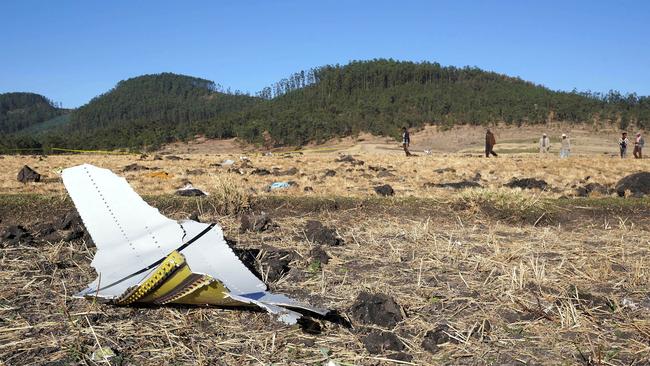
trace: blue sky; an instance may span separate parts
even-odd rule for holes
[[[351,60],[379,58],[419,61],[436,61],[444,65],[473,66],[523,78],[554,89],[634,92],[650,96],[650,1],[462,1],[293,1],[278,0],[256,1],[141,1],[131,0],[91,1],[3,0],[0,4],[0,92],[29,91],[40,93],[68,107],[77,107],[111,88],[120,80],[147,73],[172,72],[206,78],[233,89],[254,92],[296,71],[326,64],[345,63]]]

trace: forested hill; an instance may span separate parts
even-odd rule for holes
[[[6,148],[32,146],[61,146],[79,148],[154,148],[169,141],[188,139],[198,134],[214,138],[238,137],[251,142],[262,142],[264,136],[270,136],[279,145],[299,145],[312,141],[323,141],[334,136],[345,136],[364,131],[396,137],[401,126],[417,127],[426,124],[440,125],[505,123],[518,125],[563,121],[581,123],[607,122],[617,124],[624,128],[631,123],[646,128],[650,127],[650,98],[617,93],[599,94],[555,91],[517,78],[473,68],[444,67],[436,63],[383,60],[353,62],[347,65],[326,66],[297,73],[259,92],[256,97],[224,91],[212,81],[168,73],[142,76],[119,82],[115,88],[97,97],[71,114],[70,122],[57,129],[38,135],[20,135],[0,141]]]
[[[16,92],[14,93],[8,93],[0,94],[0,133],[5,134],[14,133],[67,113],[67,110],[57,107],[54,102],[39,94],[31,93]]]
[[[222,115],[243,110],[250,107],[256,102],[256,98],[240,94],[231,94],[222,92],[220,86],[209,80],[169,73],[146,75],[119,82],[114,89],[95,98],[72,114],[66,133],[69,137],[64,139],[72,142],[75,146],[108,147],[126,147],[157,146],[164,142],[191,137],[194,133],[198,133],[207,125],[208,121]],[[233,133],[223,131],[228,137]]]
[[[259,95],[268,100],[246,113],[238,134],[249,140],[259,139],[261,130],[267,130],[282,144],[296,144],[364,131],[380,134],[396,136],[402,126],[421,126],[428,123],[450,126],[467,123],[476,125],[504,122],[510,124],[537,124],[549,121],[590,122],[602,121],[620,124],[624,128],[632,122],[650,128],[650,98],[611,92],[605,95],[573,92],[559,92],[516,78],[474,68],[443,67],[436,63],[420,63],[375,60],[354,62],[344,66],[327,66],[297,74],[262,91]]]

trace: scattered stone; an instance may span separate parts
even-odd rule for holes
[[[522,179],[513,178],[503,186],[511,188],[532,189],[537,189],[544,190],[548,184],[544,180],[540,180],[533,178],[520,178]]]
[[[383,185],[374,187],[374,191],[378,194],[382,196],[392,196],[394,195],[394,191],[392,187],[390,185],[387,184]]]
[[[271,173],[268,169],[260,168],[255,168],[252,172],[251,170],[251,174],[259,175],[261,176],[270,175]]]
[[[610,188],[602,184],[598,183],[589,183],[584,186],[576,188],[576,196],[583,197],[588,197],[592,192],[597,193],[603,195],[610,195]]]
[[[385,331],[376,330],[372,330],[362,341],[365,347],[369,353],[374,354],[379,354],[384,352],[385,350],[400,351],[404,349],[404,345],[394,333]]]
[[[149,170],[150,168],[140,165],[136,163],[132,163],[134,164],[130,164],[124,167],[122,171],[125,172],[131,172],[136,171]]]
[[[314,247],[310,252],[310,256],[313,261],[318,261],[319,264],[323,265],[328,263],[331,258],[325,250],[320,246],[314,246]]]
[[[356,159],[350,155],[342,155],[342,156],[334,161],[344,163],[350,163],[353,165],[364,165],[365,163],[366,162]]]
[[[469,181],[465,180],[465,181],[454,182],[444,183],[432,183],[428,182],[423,185],[424,188],[439,188],[456,189],[479,188],[483,187],[480,184],[474,181]]]
[[[293,167],[284,171],[276,170],[272,171],[275,176],[287,176],[294,175],[298,174],[299,170],[297,168]]]
[[[304,187],[304,192],[312,192],[314,191],[312,187],[308,186]]]
[[[650,172],[640,172],[638,173],[632,174],[625,177],[618,181],[615,187],[615,191],[616,191],[619,197],[625,197],[627,191],[629,191],[633,197],[641,197],[650,194]]]
[[[386,170],[382,170],[384,171],[380,171],[377,175],[377,178],[384,178],[392,177],[396,176],[392,173]]]
[[[440,349],[439,345],[444,344],[450,342],[457,343],[456,339],[449,336],[449,334],[451,331],[447,325],[443,324],[437,327],[433,330],[428,331],[425,335],[421,345],[426,350],[431,353],[437,353]]]
[[[29,244],[33,244],[33,236],[22,226],[18,225],[8,227],[3,233],[1,237],[3,246],[12,245]]]
[[[201,169],[195,169],[193,170],[186,170],[186,174],[189,175],[202,175],[206,173]]]
[[[392,327],[403,320],[401,309],[394,299],[384,294],[371,294],[367,292],[361,292],[355,301],[350,310],[353,319],[364,324],[373,324],[386,327]]]
[[[41,175],[27,165],[24,165],[22,169],[18,172],[17,176],[17,180],[22,183],[33,182],[39,182],[41,179]]]
[[[398,352],[387,356],[387,358],[393,360],[406,362],[410,362],[413,360],[413,356],[404,352]]]
[[[193,185],[188,183],[184,187],[179,189],[176,191],[176,195],[187,197],[205,196],[207,194],[199,189],[193,187]]]
[[[266,213],[263,212],[259,214],[242,214],[240,221],[240,232],[243,233],[249,231],[258,232],[262,232],[274,227],[274,226],[270,218]]]
[[[336,171],[329,169],[325,171],[324,176],[325,177],[332,177],[336,175]]]
[[[307,239],[312,242],[319,244],[334,246],[338,246],[343,244],[344,240],[337,235],[336,230],[324,226],[321,222],[313,220],[309,220],[306,224],[304,229]]]

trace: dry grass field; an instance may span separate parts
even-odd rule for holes
[[[446,364],[455,365],[650,365],[650,201],[646,198],[618,198],[614,192],[594,192],[578,199],[576,189],[592,182],[611,188],[623,175],[649,170],[647,160],[622,160],[600,153],[578,155],[566,160],[534,154],[512,153],[485,160],[472,150],[409,158],[390,148],[371,153],[361,148],[339,146],[337,151],[310,150],[300,154],[208,153],[175,154],[183,160],[128,155],[2,156],[0,162],[0,229],[20,223],[35,237],[26,243],[0,244],[0,365],[78,364],[85,365],[324,365]],[[319,319],[320,331],[283,326],[266,313],[227,309],[184,307],[119,307],[70,298],[96,276],[90,264],[95,249],[86,237],[65,239],[66,232],[44,235],[41,226],[57,222],[73,209],[57,173],[59,169],[85,162],[108,168],[125,177],[139,193],[168,216],[183,220],[196,212],[201,221],[217,221],[238,248],[260,249],[256,262],[263,276],[271,268],[268,259],[279,253],[286,259],[284,272],[269,282],[271,289],[338,311],[352,326]],[[390,326],[363,323],[351,311],[361,292],[390,295],[400,307],[401,320]],[[320,245],[308,239],[304,229],[308,220],[317,220],[336,231],[345,243],[339,246]],[[276,226],[264,232],[239,232],[240,214],[262,211],[268,213]],[[503,188],[512,178],[537,178],[548,182],[545,189]],[[16,174],[25,163],[44,175],[42,183],[17,183]],[[203,198],[173,196],[174,191],[188,181],[211,195]],[[91,358],[98,346],[111,348],[117,355],[106,361]],[[481,188],[449,189],[429,185],[471,181]],[[389,183],[395,191],[394,197],[379,197],[372,187]],[[291,188],[266,192],[269,183],[295,181]],[[315,259],[313,250],[318,247],[331,257],[327,263]],[[337,162],[341,152],[352,152],[355,162]],[[379,333],[379,351],[367,349]],[[136,163],[142,170],[124,171],[125,166]],[[233,165],[221,164],[231,158]]]

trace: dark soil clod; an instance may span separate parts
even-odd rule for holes
[[[519,179],[517,178],[513,178],[503,186],[511,188],[532,189],[536,189],[545,190],[548,185],[546,181],[533,178],[523,178]]]
[[[383,331],[377,330],[372,330],[368,335],[364,337],[362,341],[365,347],[369,353],[374,354],[379,354],[386,350],[399,351],[404,350],[404,345],[394,333],[390,332]]]
[[[439,345],[450,342],[457,343],[456,339],[449,336],[449,334],[451,331],[447,325],[443,324],[444,325],[440,325],[433,330],[431,330],[426,333],[422,342],[422,347],[431,353],[437,353],[440,349]]]
[[[378,194],[382,196],[392,196],[394,195],[394,191],[392,187],[389,185],[387,184],[379,186],[375,187],[374,186],[374,191]]]
[[[364,324],[373,324],[386,327],[392,327],[403,320],[402,312],[400,306],[396,303],[394,299],[384,294],[373,294],[366,292],[361,292],[355,301],[350,310],[353,319]]]
[[[320,244],[334,246],[338,246],[343,244],[344,240],[337,235],[336,230],[324,226],[321,222],[313,220],[308,220],[305,226],[305,233],[308,240],[317,244]]]

